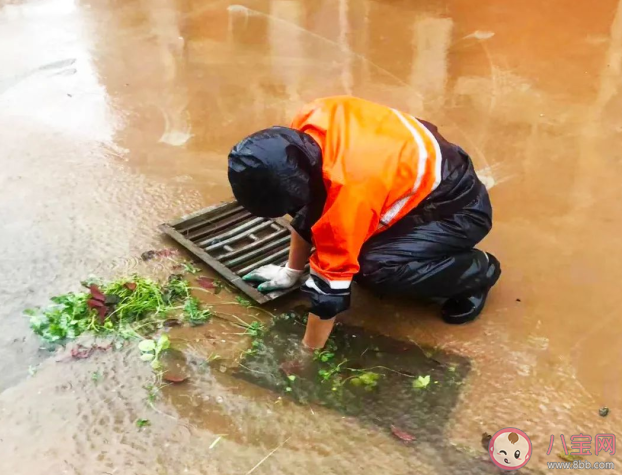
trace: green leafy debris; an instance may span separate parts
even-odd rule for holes
[[[357,375],[349,379],[350,383],[355,386],[359,386],[363,387],[367,390],[371,390],[377,387],[381,374],[375,372],[362,370],[360,371],[356,371]]]
[[[136,426],[140,429],[147,427],[151,425],[150,421],[146,419],[137,419],[136,422]]]
[[[237,295],[235,298],[236,302],[240,305],[246,308],[252,307],[253,305],[251,301],[245,298],[240,295]]]
[[[87,332],[100,336],[111,336],[129,339],[152,333],[162,326],[168,314],[181,308],[189,324],[198,325],[207,322],[211,315],[210,310],[201,309],[199,301],[190,295],[190,285],[181,275],[172,275],[164,285],[148,278],[137,276],[127,279],[119,279],[105,284],[93,279],[82,283],[89,286],[89,291],[81,292],[72,292],[51,298],[52,304],[42,309],[30,309],[23,312],[29,317],[32,330],[46,342],[53,344],[62,344]]]
[[[192,326],[196,326],[201,325],[207,322],[212,316],[211,310],[207,309],[201,309],[200,304],[198,299],[194,297],[188,297],[185,302],[183,308],[184,314],[186,319]]]
[[[413,381],[412,385],[414,389],[424,389],[428,387],[430,383],[430,377],[431,376],[428,375],[424,376],[419,376],[415,379]]]
[[[201,270],[200,268],[196,267],[193,263],[189,262],[182,262],[181,265],[183,268],[185,273],[186,272],[192,274],[197,274],[202,271]]]
[[[157,341],[146,339],[139,343],[138,347],[141,352],[141,360],[151,362],[151,365],[154,370],[160,370],[162,366],[160,359],[162,353],[170,348],[170,340],[167,334],[163,333]]]

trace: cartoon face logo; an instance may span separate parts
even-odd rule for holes
[[[489,454],[494,464],[499,467],[505,470],[516,470],[525,466],[531,457],[532,447],[531,441],[525,433],[520,430],[513,428],[505,428],[494,434],[489,444]]]

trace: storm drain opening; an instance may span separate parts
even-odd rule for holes
[[[287,221],[281,218],[260,218],[252,215],[236,202],[232,201],[209,207],[160,226],[160,230],[172,238],[213,269],[227,281],[258,303],[265,303],[296,290],[299,286],[264,294],[256,290],[256,285],[242,280],[244,275],[264,265],[271,264],[282,266],[286,264],[288,260],[292,228]],[[308,272],[308,265],[301,281],[305,279]]]

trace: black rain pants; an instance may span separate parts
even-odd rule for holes
[[[438,140],[443,156],[442,181],[438,188],[432,193],[416,208],[388,229],[373,237],[364,244],[359,259],[360,271],[355,279],[359,284],[381,295],[423,298],[450,298],[472,293],[484,285],[487,268],[487,259],[484,253],[474,248],[488,233],[492,226],[492,209],[487,190],[476,176],[471,159],[461,148],[446,141],[437,131],[435,126],[422,121]]]

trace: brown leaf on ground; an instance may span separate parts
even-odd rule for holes
[[[102,306],[97,308],[99,320],[103,324],[106,319],[106,316],[108,311],[108,307],[104,306]]]
[[[92,299],[94,299],[103,302],[106,300],[106,297],[96,284],[94,284],[89,287]]]
[[[126,282],[124,286],[131,291],[134,291],[136,289],[137,285],[136,283],[132,282]]]
[[[174,384],[179,384],[184,382],[190,379],[186,376],[169,372],[165,372],[163,376],[163,380]]]
[[[411,442],[417,439],[414,435],[413,435],[400,429],[393,425],[391,425],[391,431],[395,437],[405,442]]]
[[[197,282],[199,286],[205,289],[212,289],[216,287],[214,283],[214,279],[203,276],[201,276],[197,278]]]
[[[77,345],[76,347],[72,348],[71,352],[71,356],[76,359],[85,359],[91,356],[95,349],[96,348],[90,347],[92,348],[88,348],[82,345]]]
[[[92,298],[87,301],[87,305],[91,308],[96,308],[105,307],[105,305],[104,301],[97,300],[93,298]]]

